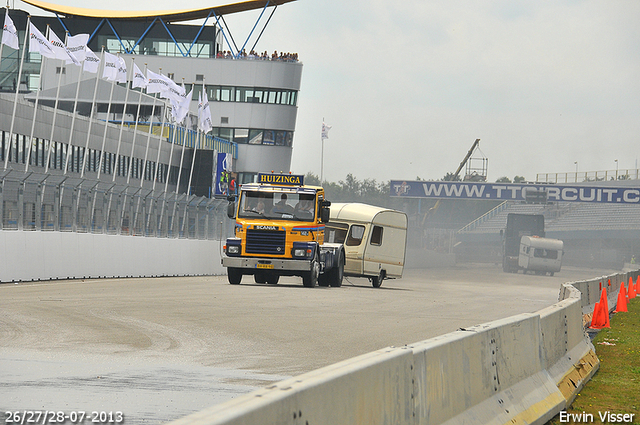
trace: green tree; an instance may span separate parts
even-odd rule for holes
[[[517,176],[517,174],[514,178],[513,182],[516,183],[521,183],[526,182],[526,178],[522,176]]]
[[[496,180],[496,183],[511,183],[511,181],[508,177],[504,176]]]
[[[459,175],[456,175],[453,173],[448,172],[441,180],[444,181],[461,181],[461,179]]]

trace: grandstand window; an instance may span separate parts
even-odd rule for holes
[[[240,144],[244,144],[248,143],[248,139],[249,131],[248,129],[235,129],[234,131],[233,142]]]
[[[127,51],[127,53],[135,46],[133,53],[140,54],[140,45],[136,46],[136,40],[132,39],[121,39],[122,43],[117,39],[108,38],[106,44],[106,50],[111,53],[125,53],[125,48]]]
[[[263,132],[260,130],[255,130],[255,129],[249,131],[249,139],[248,143],[251,144],[262,144],[263,136]]]
[[[265,129],[264,134],[263,144],[270,145],[274,145],[275,143],[274,138],[275,140],[274,134],[276,133],[272,130],[266,130]]]
[[[229,128],[219,128],[219,137],[226,140],[231,141],[233,136],[233,129]]]
[[[230,102],[235,100],[234,91],[232,87],[218,87],[216,93],[215,99],[221,101],[228,101]]]

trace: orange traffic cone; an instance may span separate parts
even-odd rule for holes
[[[619,291],[616,308],[615,312],[627,312],[627,298],[624,283],[622,283]]]
[[[603,289],[601,293],[601,297],[599,302],[595,305],[591,324],[590,328],[595,329],[610,328],[609,313],[607,298],[606,293],[606,289]]]
[[[637,286],[634,286],[632,277],[630,277],[629,282],[628,299],[630,300],[635,298],[637,294]]]
[[[596,302],[594,306],[594,310],[592,314],[590,329],[600,329],[601,327],[599,326],[600,322],[599,315],[600,317],[600,307],[598,302]]]

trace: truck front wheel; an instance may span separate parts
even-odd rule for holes
[[[316,257],[311,264],[311,271],[307,272],[302,276],[303,280],[303,284],[305,287],[314,288],[318,283],[318,279],[319,275],[320,265]]]
[[[240,284],[240,283],[242,279],[242,271],[240,268],[228,267],[227,270],[229,283],[235,285]]]

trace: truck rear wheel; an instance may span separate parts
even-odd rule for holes
[[[229,267],[227,269],[228,276],[228,280],[230,284],[236,284],[234,285],[240,284],[240,283],[242,279],[242,273],[241,269],[237,268]]]
[[[314,288],[318,283],[320,265],[316,257],[311,264],[311,271],[307,272],[302,276],[303,280],[303,284],[305,287]]]
[[[331,287],[341,287],[343,279],[344,271],[344,253],[340,252],[338,260],[337,266],[330,270],[328,277],[328,282]]]
[[[274,274],[269,274],[268,276],[267,274],[266,282],[267,284],[274,285],[278,283],[279,281],[279,277],[281,276]]]

